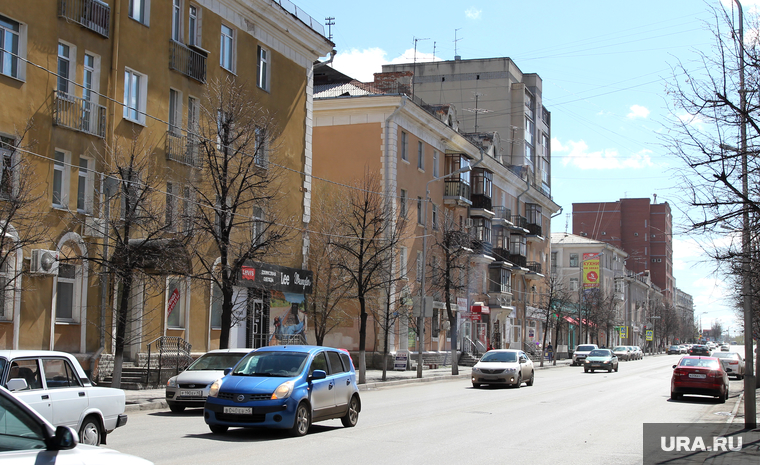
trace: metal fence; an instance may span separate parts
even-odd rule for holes
[[[110,14],[110,6],[97,0],[59,0],[58,5],[58,15],[83,26],[107,38],[109,37]]]
[[[54,124],[90,134],[103,138],[105,136],[106,116],[106,107],[80,97],[73,96],[56,90],[54,102]]]
[[[162,370],[166,369],[171,370],[176,374],[183,370],[193,361],[190,355],[191,345],[181,337],[173,336],[162,336],[147,344],[148,350],[148,365],[146,375],[146,384],[150,384],[153,361],[151,354],[158,353],[158,376],[159,384],[162,379]]]
[[[202,83],[206,83],[206,56],[178,42],[170,40],[170,59],[169,68],[177,71]]]

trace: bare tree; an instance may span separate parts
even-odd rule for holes
[[[367,299],[387,281],[383,271],[389,265],[388,256],[395,253],[404,229],[405,218],[399,215],[395,215],[392,207],[393,197],[382,193],[381,183],[377,174],[365,172],[364,177],[344,196],[339,199],[338,203],[344,206],[344,210],[335,218],[336,223],[341,225],[340,234],[334,237],[332,244],[340,251],[338,267],[347,274],[352,285],[354,297],[358,300],[360,312],[359,341],[359,384],[366,383],[366,350],[368,310]]]
[[[433,295],[444,301],[451,334],[451,343],[452,375],[458,375],[457,340],[457,313],[452,310],[452,303],[458,296],[467,292],[467,269],[469,256],[472,252],[472,238],[468,231],[462,229],[452,211],[448,209],[442,209],[439,214],[440,218],[434,228],[432,251],[430,255],[429,268],[431,273],[430,288]]]
[[[235,323],[233,293],[244,263],[283,252],[281,248],[292,235],[293,225],[277,205],[285,191],[281,188],[283,169],[271,160],[277,155],[276,144],[278,132],[273,116],[250,94],[249,87],[230,77],[207,84],[206,93],[200,106],[200,117],[196,128],[190,128],[190,137],[197,146],[197,163],[203,174],[191,184],[189,201],[196,206],[184,215],[191,222],[195,242],[192,248],[197,265],[196,278],[210,281],[221,293],[221,319],[220,348],[229,348],[230,329]]]
[[[382,381],[387,380],[387,365],[391,332],[395,326],[396,322],[410,317],[409,307],[411,300],[408,290],[402,284],[401,274],[393,272],[392,268],[388,267],[382,272],[386,275],[384,281],[376,293],[376,298],[370,300],[368,305],[374,321],[379,330],[375,332],[382,337]],[[390,262],[393,257],[388,257]]]
[[[573,301],[573,294],[565,287],[562,279],[557,274],[550,274],[545,277],[544,282],[544,292],[540,294],[538,303],[544,323],[543,345],[541,352],[542,354],[546,352],[546,341],[549,330],[553,327],[558,330],[560,326],[560,322],[565,315],[568,304]],[[554,351],[557,352],[558,334],[556,331],[554,339]],[[544,358],[542,355],[539,366],[543,367],[544,362]],[[556,356],[553,356],[553,364],[556,364]]]

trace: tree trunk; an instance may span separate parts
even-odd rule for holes
[[[449,309],[449,319],[451,335],[451,348],[452,370],[452,375],[458,375],[458,365],[457,348],[458,338],[457,334],[458,332],[456,315],[455,315]]]
[[[366,326],[367,320],[366,305],[364,295],[359,295],[360,309],[360,323],[359,334],[360,338],[359,345],[359,358],[360,356],[359,365],[359,384],[366,384]]]
[[[114,344],[114,366],[111,387],[120,388],[123,362],[124,347],[126,338],[126,325],[129,314],[129,298],[131,293],[132,281],[132,277],[131,272],[122,273],[122,292],[119,298],[119,302],[117,312],[117,319],[116,332]]]

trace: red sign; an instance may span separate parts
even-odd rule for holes
[[[180,298],[180,294],[178,289],[176,287],[175,289],[168,300],[168,310],[167,317],[170,316]]]
[[[256,272],[255,268],[246,266],[242,266],[241,272],[243,280],[244,279],[254,281],[255,279],[255,272]]]

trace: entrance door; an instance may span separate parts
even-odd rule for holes
[[[247,320],[249,329],[247,332],[247,347],[254,348],[259,348],[269,345],[269,316],[263,300],[260,296],[253,296],[251,291],[247,304]]]

